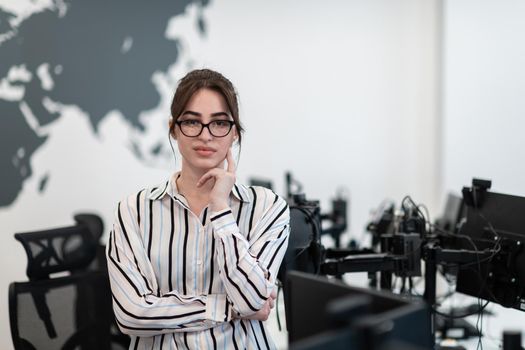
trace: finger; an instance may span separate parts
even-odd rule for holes
[[[275,288],[274,288],[271,293],[270,296],[272,299],[276,299],[277,297],[277,292]]]
[[[270,299],[272,298],[268,299],[270,300],[270,307],[272,310],[275,306],[275,302],[274,299]]]
[[[209,172],[208,172],[200,178],[196,185],[198,187],[202,186],[205,183],[210,179],[213,177]]]
[[[230,147],[227,152],[227,158],[226,156],[227,164],[227,171],[231,173],[235,173],[236,167],[235,161],[234,161],[231,149],[231,147]]]
[[[209,179],[213,178],[217,175],[215,169],[211,169],[211,170],[204,174],[199,180],[196,185],[198,187],[202,185],[208,181]]]
[[[271,311],[272,307],[270,303],[271,302],[267,302],[264,308],[263,307],[264,312],[263,315],[265,320],[267,319]]]

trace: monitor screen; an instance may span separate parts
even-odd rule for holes
[[[432,348],[433,342],[431,335],[430,314],[426,304],[419,300],[415,301],[410,301],[390,293],[371,290],[347,285],[337,280],[298,272],[290,272],[287,279],[286,289],[287,317],[290,344],[292,348],[310,349],[337,348],[345,349],[362,348],[366,343],[366,348],[376,348],[372,345],[394,340],[424,348]]]
[[[461,239],[461,248],[480,251],[487,250],[493,253],[486,257],[459,265],[456,290],[465,294],[493,301],[504,306],[525,310],[525,252],[523,248],[525,241],[525,198],[517,196],[491,192],[485,192],[478,206],[471,205],[467,206],[467,220],[459,232],[462,235],[470,237],[471,241],[467,239]]]
[[[258,178],[250,178],[249,180],[250,186],[259,186],[267,188],[271,190],[273,190],[273,186],[272,181],[264,179]]]

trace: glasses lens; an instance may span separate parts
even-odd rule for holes
[[[197,136],[201,131],[202,125],[200,122],[193,120],[187,120],[181,122],[181,131],[187,136]]]
[[[213,136],[220,137],[226,136],[230,131],[233,124],[229,121],[225,120],[218,120],[210,123],[209,128]]]

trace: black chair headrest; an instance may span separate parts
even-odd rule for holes
[[[26,273],[29,279],[33,280],[48,279],[50,274],[65,271],[72,271],[86,268],[95,258],[99,239],[102,234],[102,222],[95,219],[89,214],[83,214],[75,216],[77,224],[73,226],[15,234],[14,236],[23,246],[27,255],[28,263]]]

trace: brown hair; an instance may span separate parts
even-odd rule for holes
[[[181,79],[174,95],[171,105],[171,112],[172,120],[169,131],[171,135],[174,135],[174,130],[177,120],[183,112],[188,102],[195,92],[203,88],[211,89],[219,93],[224,97],[238,133],[238,142],[240,147],[242,136],[243,128],[240,122],[237,94],[233,85],[230,81],[221,74],[215,71],[208,69],[192,70]]]

